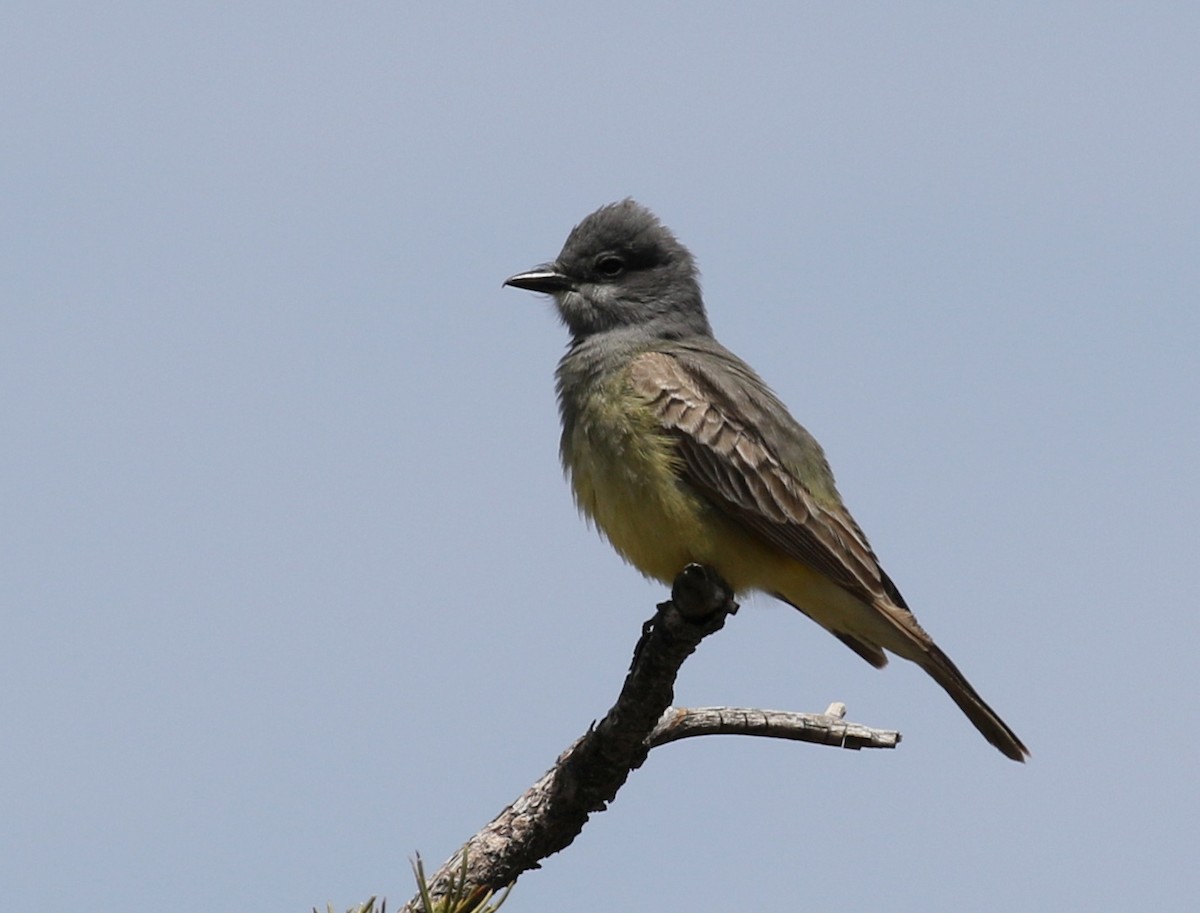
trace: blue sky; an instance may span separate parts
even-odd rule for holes
[[[626,567],[576,516],[558,466],[552,371],[566,339],[545,301],[499,285],[508,275],[554,257],[572,224],[600,204],[632,195],[653,208],[697,255],[716,334],[757,368],[826,448],[847,501],[923,623],[1034,752],[1024,768],[1001,759],[920,671],[899,662],[878,673],[793,610],[758,597],[683,667],[678,702],[816,710],[842,699],[854,720],[904,732],[898,751],[858,753],[732,737],[687,741],[658,750],[573,846],[518,883],[512,910],[706,909],[743,906],[915,911],[1178,908],[1197,895],[1197,562],[1200,450],[1198,11],[1186,4],[762,4],[725,8],[646,3],[575,9],[558,4],[248,4],[8,4],[1,13],[0,270],[0,536],[0,906],[292,911],[411,894],[410,855],[438,863],[534,780],[613,700],[641,624],[664,592]]]

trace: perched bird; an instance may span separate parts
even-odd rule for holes
[[[625,559],[644,574],[669,584],[690,562],[711,567],[738,592],[763,591],[801,610],[876,668],[887,664],[887,651],[919,664],[950,696],[985,737],[1007,757],[1022,762],[1029,751],[920,626],[841,499],[822,448],[747,364],[715,340],[709,325],[692,255],[650,211],[631,199],[598,208],[573,229],[556,261],[510,277],[505,285],[552,295],[572,339],[555,375],[562,423],[561,454],[578,506]]]

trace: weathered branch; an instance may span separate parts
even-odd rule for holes
[[[674,580],[671,601],[660,604],[654,617],[645,624],[618,700],[604,718],[567,749],[545,775],[473,837],[428,880],[430,896],[443,896],[453,880],[465,876],[468,886],[482,892],[503,887],[573,841],[592,813],[604,810],[632,771],[640,767],[653,747],[700,734],[745,734],[802,740],[850,748],[895,746],[900,734],[873,730],[840,720],[845,708],[835,704],[824,714],[802,714],[732,708],[672,709],[674,683],[681,665],[703,638],[717,631],[737,608],[728,585],[705,567],[690,565]],[[422,909],[419,896],[412,898],[400,913],[416,913]]]
[[[900,732],[875,729],[843,720],[845,705],[836,702],[823,714],[727,707],[685,708],[668,708],[648,737],[647,742],[651,748],[690,737],[719,734],[728,735],[746,735],[809,742],[856,750],[863,748],[894,748],[901,739]]]

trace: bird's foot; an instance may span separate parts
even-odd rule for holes
[[[733,598],[733,591],[726,581],[712,569],[704,565],[693,563],[686,566],[674,580],[671,593],[673,602],[683,616],[692,621],[703,620],[722,610],[734,615],[739,607]]]

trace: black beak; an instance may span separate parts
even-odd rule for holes
[[[551,264],[512,276],[505,281],[503,285],[548,294],[572,289],[573,284],[569,278],[557,270]]]

